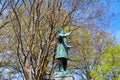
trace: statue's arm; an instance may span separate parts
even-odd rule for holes
[[[69,36],[71,33],[71,31],[64,34],[61,33],[57,36],[60,37],[65,38]]]
[[[65,39],[65,44],[68,49],[71,48],[73,47],[68,45],[67,44]]]
[[[67,45],[68,50],[70,48],[72,48],[72,46],[69,46]]]
[[[65,38],[64,41],[65,44],[68,49],[71,48],[73,47],[68,45],[67,46],[66,40]]]

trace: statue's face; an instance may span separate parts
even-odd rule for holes
[[[61,27],[59,30],[59,33],[64,33],[64,31]]]

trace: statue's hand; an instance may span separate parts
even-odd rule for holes
[[[67,33],[69,34],[69,35],[73,32],[71,31]]]
[[[71,46],[67,46],[68,49],[73,47]]]

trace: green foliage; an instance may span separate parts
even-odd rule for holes
[[[120,64],[120,61],[119,63],[120,59],[120,45],[117,46],[113,47],[112,46],[110,47],[105,48],[105,52],[101,55],[99,62],[99,64],[95,66],[94,65],[94,69],[95,70],[91,71],[91,74],[95,80],[99,80],[101,76],[103,79],[100,80],[107,80],[105,79],[109,80],[110,79],[115,80],[119,80],[120,76],[120,66],[119,68]]]
[[[67,38],[69,44],[74,47],[70,50],[69,54],[70,54],[69,58],[70,62],[69,67],[73,72],[76,71],[72,68],[78,67],[78,72],[80,69],[82,73],[83,72],[80,76],[84,75],[85,79],[89,80],[93,78],[97,80],[99,75],[101,80],[105,77],[99,74],[104,74],[108,73],[110,68],[114,69],[113,68],[112,64],[119,67],[119,65],[117,61],[118,59],[114,55],[112,56],[116,58],[114,60],[109,57],[113,55],[109,54],[111,55],[106,55],[109,52],[104,53],[104,48],[109,45],[112,45],[112,41],[105,31],[100,27],[99,28],[96,19],[101,17],[104,11],[103,4],[101,4],[101,1],[91,0],[85,1],[87,0],[47,0],[49,1],[43,0],[21,0],[13,1],[15,0],[10,0],[10,3],[8,4],[9,0],[2,0],[0,1],[4,1],[5,5],[0,5],[4,7],[6,4],[7,11],[5,16],[3,15],[0,22],[0,66],[4,67],[5,68],[12,68],[8,74],[13,75],[21,73],[22,78],[24,78],[27,80],[41,80],[45,74],[45,73],[49,72],[51,77],[54,71],[56,59],[55,58],[57,43],[57,34],[58,28],[63,27],[65,30],[65,32],[72,31],[72,32],[71,36]],[[104,58],[104,55],[107,57],[109,61],[107,62],[106,58]],[[108,63],[113,60],[115,62],[113,63]],[[108,21],[105,19],[101,20],[105,23],[103,20]],[[103,56],[99,57],[102,53],[103,55]],[[105,64],[104,67],[100,65]],[[0,10],[1,12],[4,10]],[[115,68],[113,71],[116,70]],[[99,72],[102,71],[104,72]],[[115,77],[118,78],[120,77]]]

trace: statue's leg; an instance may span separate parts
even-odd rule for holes
[[[65,58],[58,58],[59,67],[59,71],[66,71],[67,67],[67,59]]]
[[[63,68],[65,72],[67,68],[67,59],[65,58],[63,58]]]
[[[60,59],[58,57],[58,62],[59,72],[60,70]]]
[[[63,66],[62,63],[63,65],[62,59],[63,58],[58,58],[59,70],[59,71],[63,71]]]

